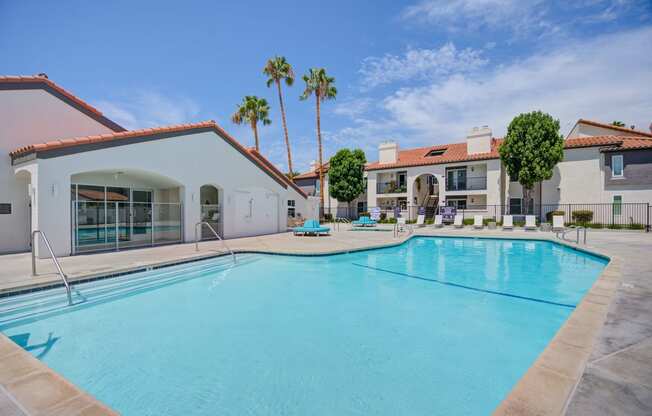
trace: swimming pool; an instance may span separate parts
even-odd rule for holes
[[[77,306],[66,309],[63,290],[55,289],[0,300],[0,330],[58,372],[124,415],[399,415],[490,414],[530,366],[604,268],[607,260],[549,242],[538,241],[416,237],[397,247],[336,255],[311,257],[241,254],[235,268],[225,257],[78,285]]]

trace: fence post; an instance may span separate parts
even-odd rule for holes
[[[650,232],[650,203],[647,203],[647,208],[646,213],[647,211],[646,220],[646,232]]]

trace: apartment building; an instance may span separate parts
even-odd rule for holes
[[[503,139],[493,137],[491,129],[487,126],[473,128],[462,142],[401,150],[399,144],[391,141],[381,143],[378,148],[378,160],[366,165],[367,192],[359,197],[356,205],[365,211],[378,206],[390,215],[398,206],[404,215],[413,218],[421,207],[428,214],[433,214],[438,206],[444,205],[493,216],[507,212],[518,213],[532,212],[533,207],[522,207],[523,189],[519,183],[510,179],[501,163],[498,150]],[[537,185],[533,191],[534,206],[549,205],[550,209],[565,204],[607,204],[652,203],[652,133],[580,119],[565,138],[564,159],[554,169],[553,178]],[[316,191],[314,179],[318,177],[316,168],[298,177],[296,183],[305,191]],[[332,207],[341,207],[341,203],[328,198],[324,210],[331,213]]]

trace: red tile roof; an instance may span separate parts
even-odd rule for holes
[[[374,170],[431,165],[459,162],[495,159],[499,158],[498,148],[502,140],[493,138],[491,145],[491,151],[489,152],[468,155],[467,150],[467,143],[457,143],[417,148],[399,151],[398,161],[394,163],[386,163],[372,162],[367,165],[366,170]],[[444,150],[443,154],[436,156],[427,156],[432,150]]]
[[[366,165],[366,170],[375,170],[422,166],[439,164],[482,160],[497,159],[501,156],[497,152],[503,139],[493,138],[491,152],[468,155],[466,143],[457,143],[425,147],[404,150],[399,152],[398,161],[394,163],[386,163],[372,162]],[[639,136],[621,136],[610,135],[606,136],[597,136],[583,137],[565,140],[565,149],[572,149],[590,147],[605,147],[605,150],[615,150],[622,149],[627,150],[652,148],[652,139]],[[444,150],[444,154],[437,156],[427,156],[432,150]],[[302,176],[312,174],[316,176],[315,172],[311,172]]]
[[[89,104],[48,79],[46,75],[18,76],[13,76],[0,76],[0,90],[29,89],[44,89],[77,109],[81,111],[112,130],[118,132],[125,131],[126,129],[106,117],[97,109]]]
[[[247,149],[250,154],[256,158],[263,164],[275,173],[277,177],[284,181],[286,184],[290,186],[302,196],[307,199],[308,195],[302,190],[275,166],[266,158],[253,147]]]
[[[319,168],[315,169],[315,170],[303,173],[294,177],[293,180],[301,179],[305,179],[318,178],[319,176]],[[329,167],[329,162],[327,162],[323,164],[324,174],[328,173]]]
[[[643,136],[652,138],[652,133],[638,130],[631,129],[629,128],[616,126],[609,124],[583,119],[579,119],[576,124],[584,124],[591,125],[597,127],[605,128],[624,132],[634,136]]]
[[[93,150],[97,148],[89,145],[107,142],[116,142],[119,146],[123,140],[125,145],[130,143],[127,139],[139,138],[144,139],[149,138],[153,141],[159,139],[161,134],[173,133],[177,136],[194,132],[213,131],[246,157],[283,187],[287,188],[290,182],[285,176],[266,159],[262,155],[243,146],[212,120],[202,122],[136,130],[99,135],[95,135],[75,138],[54,140],[44,143],[25,146],[10,152],[10,156],[13,160],[29,154],[70,148],[72,152],[79,151]]]
[[[600,150],[604,151],[632,150],[652,149],[652,138],[637,137],[627,136],[615,136],[621,139],[620,143],[612,146],[605,147]]]

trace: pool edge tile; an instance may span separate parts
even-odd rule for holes
[[[27,415],[50,415],[59,407],[63,406],[67,402],[77,399],[82,399],[86,404],[85,408],[78,409],[80,413],[91,406],[101,411],[95,414],[111,416],[118,415],[117,413],[48,367],[43,363],[9,339],[6,335],[0,333],[0,351],[4,352],[0,358],[0,384],[5,392],[13,401],[21,406]],[[74,415],[67,410],[66,415]]]

